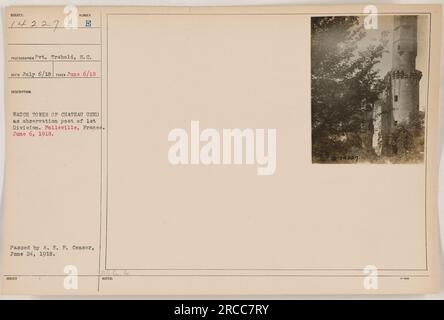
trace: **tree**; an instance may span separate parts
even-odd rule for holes
[[[423,160],[424,140],[424,112],[420,111],[414,111],[409,116],[409,121],[404,123],[398,124],[396,126],[391,134],[390,139],[393,156],[395,162],[417,162]]]
[[[379,63],[387,43],[384,33],[380,41],[377,45],[369,43],[364,49],[358,49],[358,43],[362,45],[365,32],[358,17],[349,16],[345,17],[312,17],[311,53],[312,113],[312,155],[314,159],[321,159],[358,153],[369,152],[364,148],[363,133],[368,135],[371,128],[371,113],[375,102],[379,97],[384,87],[384,82],[375,66]]]

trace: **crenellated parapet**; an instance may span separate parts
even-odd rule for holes
[[[389,77],[394,80],[397,79],[413,79],[417,81],[418,82],[421,80],[422,76],[422,72],[418,70],[413,71],[411,72],[407,72],[403,70],[393,70],[389,72]]]

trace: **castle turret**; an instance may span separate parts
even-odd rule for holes
[[[408,122],[411,114],[419,110],[419,82],[422,76],[421,72],[416,69],[417,43],[417,16],[394,16],[393,44],[393,48],[392,69],[390,73],[391,81],[391,92],[394,124]]]
[[[417,43],[417,16],[394,16],[393,37],[392,64],[392,69],[388,73],[385,79],[386,83],[386,88],[379,100],[375,103],[373,113],[374,124],[373,137],[373,149],[378,156],[382,154],[389,155],[394,152],[392,146],[392,134],[396,129],[396,125],[409,122],[412,114],[419,111],[419,82],[423,74],[416,69]]]

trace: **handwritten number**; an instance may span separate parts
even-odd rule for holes
[[[36,20],[32,20],[30,23],[30,27],[32,28],[37,27],[40,23],[41,27],[45,27],[52,28],[54,32],[58,28],[60,24],[60,20],[56,19],[58,20],[53,20],[53,24],[48,24],[47,20],[43,20],[40,22]],[[13,20],[11,23],[10,28],[25,28],[27,24],[27,20]]]
[[[54,26],[53,31],[57,31],[55,30],[57,29],[59,24],[59,20],[54,20],[55,25]]]

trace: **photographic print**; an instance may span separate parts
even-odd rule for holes
[[[427,105],[428,39],[429,17],[425,15],[377,15],[375,25],[366,25],[364,16],[339,16],[311,17],[311,92],[312,134],[312,163],[422,163],[424,156],[425,124],[425,113]]]

